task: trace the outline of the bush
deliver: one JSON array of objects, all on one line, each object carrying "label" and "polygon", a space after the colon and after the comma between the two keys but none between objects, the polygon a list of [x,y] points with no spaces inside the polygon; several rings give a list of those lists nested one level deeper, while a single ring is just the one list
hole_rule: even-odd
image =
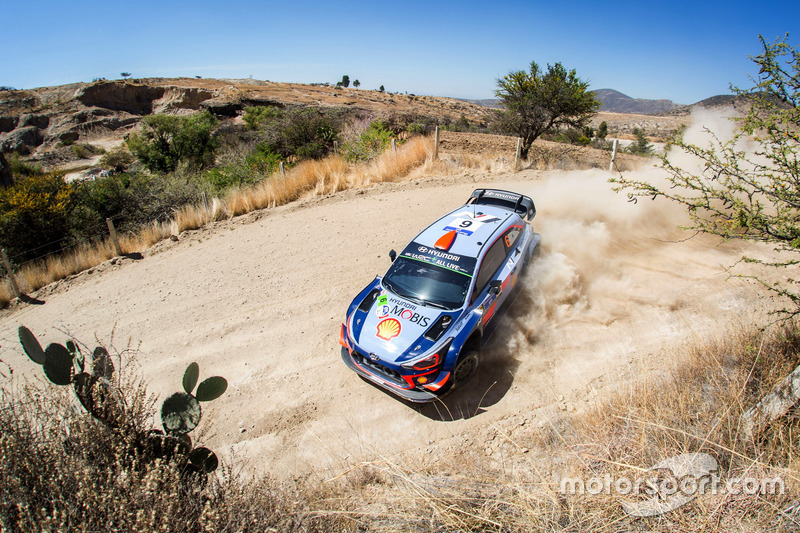
[{"label": "bush", "polygon": [[270,151],[266,146],[260,145],[241,160],[207,171],[202,178],[208,183],[212,194],[219,194],[230,188],[253,184],[264,179],[277,170],[282,159],[280,155]]},{"label": "bush", "polygon": [[92,182],[86,182],[79,189],[79,202],[72,216],[72,229],[77,238],[89,239],[106,236],[105,218],[113,218],[117,229],[122,232],[133,231],[154,221],[169,221],[175,212],[184,205],[199,202],[202,191],[195,180],[172,174],[147,175],[140,173],[123,173]]},{"label": "bush", "polygon": [[15,178],[19,178],[36,175],[40,175],[44,174],[41,165],[36,163],[30,163],[22,159],[22,158],[18,153],[14,152],[9,156],[8,161],[12,174]]},{"label": "bush", "polygon": [[376,120],[371,122],[367,128],[359,135],[354,139],[344,144],[342,148],[342,154],[345,159],[349,161],[367,161],[379,155],[388,148],[393,137],[392,132],[387,129],[385,121]]},{"label": "bush", "polygon": [[76,204],[76,192],[74,187],[66,183],[61,175],[56,173],[30,175],[17,180],[14,186],[0,189],[0,246],[5,247],[10,256],[18,258],[17,261],[25,261],[59,251],[68,239],[70,232],[70,216]]},{"label": "bush", "polygon": [[77,144],[72,144],[71,148],[75,156],[80,159],[87,159],[100,152],[98,148],[86,143],[79,143]]},{"label": "bush", "polygon": [[135,159],[132,153],[123,145],[121,145],[104,154],[99,160],[99,164],[104,168],[113,170],[116,172],[122,172],[133,163]]},{"label": "bush", "polygon": [[636,138],[636,141],[627,147],[627,152],[632,154],[645,156],[646,155],[652,154],[653,147],[648,141],[643,130],[634,127],[633,133]]},{"label": "bush", "polygon": [[317,109],[294,109],[284,113],[278,121],[268,122],[269,128],[263,132],[262,146],[268,151],[279,155],[287,160],[291,158],[307,158],[316,159],[326,156],[333,148],[333,142],[337,139],[339,127],[337,121],[332,116]]},{"label": "bush", "polygon": [[284,114],[283,110],[277,107],[269,106],[251,106],[244,109],[243,119],[249,128],[253,130],[268,128],[276,124],[282,118]]},{"label": "bush", "polygon": [[127,140],[127,146],[148,169],[154,172],[165,172],[175,170],[179,164],[185,164],[194,169],[202,168],[213,164],[218,141],[211,135],[218,122],[208,111],[188,116],[177,116],[160,114],[147,116],[142,119],[143,129],[141,133],[131,134]]}]

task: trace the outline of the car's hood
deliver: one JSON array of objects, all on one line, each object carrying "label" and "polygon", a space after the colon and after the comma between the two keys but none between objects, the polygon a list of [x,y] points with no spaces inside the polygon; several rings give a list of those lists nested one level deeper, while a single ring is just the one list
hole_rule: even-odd
[{"label": "car's hood", "polygon": [[[354,329],[354,339],[362,351],[375,355],[384,361],[397,364],[410,360],[424,353],[433,346],[434,341],[422,337],[443,313],[443,310],[424,306],[409,300],[404,299],[384,290],[380,294],[366,313],[357,312],[355,317],[359,322]],[[454,312],[446,312],[452,316]]]}]

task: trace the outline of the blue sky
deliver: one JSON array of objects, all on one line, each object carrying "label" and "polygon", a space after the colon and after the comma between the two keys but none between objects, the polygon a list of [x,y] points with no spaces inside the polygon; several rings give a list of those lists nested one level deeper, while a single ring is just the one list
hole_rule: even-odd
[{"label": "blue sky", "polygon": [[542,65],[560,61],[596,89],[614,88],[634,98],[666,98],[686,105],[728,91],[729,83],[748,87],[747,74],[756,74],[748,57],[759,52],[758,34],[772,40],[789,32],[792,45],[800,44],[800,0],[763,0],[759,2],[685,1],[659,2],[618,0],[613,2],[469,1],[352,2],[331,0],[187,2],[141,0],[137,2],[99,1],[0,0],[4,34],[0,66],[0,85],[28,88],[120,77],[122,71],[137,77],[195,76],[262,79],[285,82],[336,82],[344,73],[361,82],[363,90],[385,86],[387,91],[466,98],[493,98],[497,79],[512,70],[526,69],[532,60]]}]

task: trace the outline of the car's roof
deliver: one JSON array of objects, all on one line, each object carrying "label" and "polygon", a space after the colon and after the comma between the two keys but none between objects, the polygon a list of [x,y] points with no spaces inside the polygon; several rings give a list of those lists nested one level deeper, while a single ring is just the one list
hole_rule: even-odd
[{"label": "car's roof", "polygon": [[500,227],[505,227],[510,218],[519,219],[518,215],[507,209],[488,205],[464,205],[441,218],[429,226],[415,238],[414,242],[428,247],[432,249],[437,248],[436,244],[447,234],[455,231],[455,238],[446,249],[447,253],[470,257],[480,257],[482,249],[488,244],[491,237]]}]

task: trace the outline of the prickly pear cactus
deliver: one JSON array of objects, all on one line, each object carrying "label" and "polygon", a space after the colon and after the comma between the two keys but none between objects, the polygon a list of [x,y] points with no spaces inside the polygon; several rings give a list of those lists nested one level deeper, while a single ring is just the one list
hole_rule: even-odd
[{"label": "prickly pear cactus", "polygon": [[[106,348],[98,347],[93,350],[89,364],[79,346],[69,339],[65,345],[53,343],[43,349],[33,333],[22,325],[18,332],[24,351],[33,362],[43,367],[44,375],[54,384],[63,386],[72,384],[75,394],[86,411],[112,429],[130,431],[132,426],[125,421],[125,410],[118,390],[113,387],[114,364]],[[227,390],[227,381],[219,376],[210,377],[199,383],[199,364],[191,363],[183,375],[182,384],[184,391],[174,393],[163,402],[161,409],[162,425],[165,431],[155,430],[134,433],[139,449],[147,452],[148,457],[175,460],[185,473],[198,475],[203,479],[217,468],[218,460],[214,452],[204,446],[192,448],[192,441],[188,433],[196,428],[202,416],[200,402],[209,402],[218,398]]]},{"label": "prickly pear cactus", "polygon": [[[221,396],[227,390],[227,382],[224,378],[217,376],[210,377],[202,381],[193,395],[199,378],[199,365],[194,361],[187,368],[183,375],[182,384],[184,391],[174,393],[163,402],[161,410],[162,423],[166,436],[178,437],[184,436],[197,426],[202,416],[201,402],[209,402]],[[217,468],[218,462],[216,455],[209,448],[199,447],[188,452],[188,462],[187,467],[198,472],[210,473]]]}]

